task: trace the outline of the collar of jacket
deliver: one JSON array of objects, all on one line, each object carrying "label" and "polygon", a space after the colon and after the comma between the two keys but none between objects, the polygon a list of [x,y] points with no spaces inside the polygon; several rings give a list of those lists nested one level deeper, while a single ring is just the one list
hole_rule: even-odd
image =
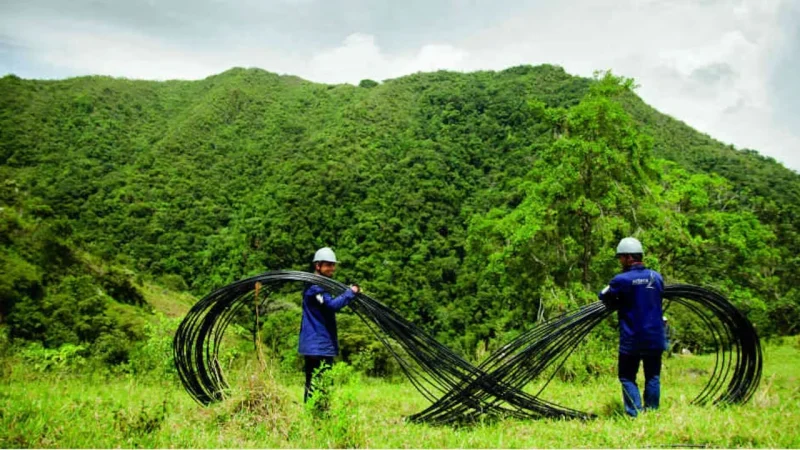
[{"label": "collar of jacket", "polygon": [[643,262],[638,262],[633,264],[628,268],[624,271],[638,270],[642,270],[646,269],[646,267]]}]

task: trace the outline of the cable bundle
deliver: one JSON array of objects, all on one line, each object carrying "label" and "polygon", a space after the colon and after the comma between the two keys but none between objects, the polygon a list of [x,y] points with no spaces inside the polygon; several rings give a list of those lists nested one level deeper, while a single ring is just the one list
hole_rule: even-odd
[{"label": "cable bundle", "polygon": [[715,365],[709,381],[700,394],[692,401],[696,404],[719,403],[739,404],[747,403],[757,388],[761,378],[763,361],[759,337],[751,322],[720,294],[710,290],[690,285],[672,285],[665,287],[664,299],[681,304],[697,315],[711,332],[714,339],[716,351]]},{"label": "cable bundle", "polygon": [[[364,294],[358,294],[350,306],[393,355],[412,384],[432,405],[409,419],[431,423],[447,423],[473,420],[483,414],[529,417],[557,417],[590,418],[591,414],[564,407],[538,398],[550,380],[534,395],[523,392],[522,388],[549,368],[560,367],[585,337],[612,312],[597,302],[550,320],[541,322],[492,354],[476,368],[390,309]],[[178,328],[173,343],[175,363],[184,386],[193,398],[205,405],[222,399],[228,387],[218,360],[218,353],[224,331],[242,307],[251,302],[257,285],[274,289],[291,282],[317,284],[336,296],[348,287],[332,279],[304,272],[280,271],[266,273],[237,282],[217,290],[201,300],[191,309]],[[744,403],[752,396],[760,380],[762,363],[759,339],[749,321],[719,294],[696,286],[676,285],[665,288],[664,298],[683,305],[698,315],[714,336],[717,352],[715,368],[707,385],[696,399],[695,403]],[[404,351],[398,353],[389,341],[394,340]]]}]

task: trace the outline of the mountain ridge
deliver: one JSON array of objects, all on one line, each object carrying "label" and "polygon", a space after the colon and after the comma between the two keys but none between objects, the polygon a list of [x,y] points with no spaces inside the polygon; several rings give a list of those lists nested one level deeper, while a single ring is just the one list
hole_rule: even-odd
[{"label": "mountain ridge", "polygon": [[[196,296],[248,275],[271,269],[308,269],[308,259],[315,248],[332,244],[342,258],[341,277],[368,282],[372,293],[470,352],[479,340],[494,339],[495,330],[516,330],[547,297],[544,290],[553,288],[556,304],[565,305],[590,300],[591,288],[614,271],[601,252],[625,233],[642,233],[650,240],[654,261],[680,280],[712,283],[758,316],[764,332],[791,333],[800,307],[800,293],[791,288],[800,277],[800,220],[800,175],[768,158],[723,144],[650,107],[629,90],[611,96],[608,105],[591,93],[604,80],[574,77],[555,65],[513,67],[500,71],[419,73],[374,83],[327,85],[256,69],[235,68],[197,81],[145,81],[93,76],[49,81],[24,80],[10,75],[0,79],[0,172],[8,188],[0,199],[24,230],[44,224],[54,229],[53,239],[149,277],[178,276]],[[524,261],[547,258],[547,241],[558,237],[565,247],[552,250],[554,258],[582,259],[570,242],[582,240],[569,223],[535,225],[555,228],[555,234],[533,234],[531,246],[517,246],[513,229],[527,226],[523,209],[556,211],[563,195],[535,187],[546,180],[555,186],[570,177],[547,178],[564,160],[543,160],[563,135],[545,117],[579,118],[580,107],[615,114],[621,122],[609,122],[606,133],[638,133],[645,171],[622,183],[610,208],[597,199],[604,214],[592,223],[592,247],[584,247],[581,277],[567,263],[561,276],[550,269],[525,281]],[[530,299],[530,306],[489,307],[476,302],[494,282],[494,295],[505,303],[518,294]],[[30,261],[11,231],[6,231],[4,253]],[[41,278],[42,294],[25,294],[35,306],[60,281]],[[726,255],[705,274],[693,260],[716,256]],[[680,224],[670,234],[656,235],[661,219]],[[629,197],[632,184],[647,186],[647,198]],[[625,164],[637,164],[630,155],[608,154]],[[491,274],[497,260],[502,260],[505,278]],[[582,211],[565,203],[564,218]],[[9,298],[21,298],[12,279]],[[486,326],[470,323],[484,317]]]}]

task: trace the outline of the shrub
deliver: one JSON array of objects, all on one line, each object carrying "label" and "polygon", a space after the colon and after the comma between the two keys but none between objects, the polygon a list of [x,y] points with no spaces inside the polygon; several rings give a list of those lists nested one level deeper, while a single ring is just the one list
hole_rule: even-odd
[{"label": "shrub", "polygon": [[170,290],[178,292],[188,291],[188,286],[185,281],[184,278],[179,275],[175,274],[164,274],[159,279],[160,284]]},{"label": "shrub", "polygon": [[322,441],[331,443],[334,447],[356,448],[365,446],[366,438],[363,424],[361,419],[359,406],[355,393],[359,391],[360,378],[352,366],[342,363],[336,363],[331,369],[324,372],[315,380],[315,388],[314,392],[306,405],[306,410],[314,419],[319,420],[318,425]]},{"label": "shrub", "polygon": [[120,269],[116,267],[111,267],[104,273],[98,277],[98,280],[107,294],[118,302],[132,305],[141,306],[146,304],[144,297],[135,286],[133,282],[134,273]]},{"label": "shrub", "polygon": [[86,362],[84,356],[86,347],[67,343],[62,345],[58,349],[45,348],[39,343],[32,343],[20,351],[20,356],[27,362],[37,371],[44,372],[54,370],[60,371],[79,368],[84,366]]},{"label": "shrub", "polygon": [[150,374],[159,378],[176,375],[172,345],[175,333],[180,323],[180,318],[168,318],[162,314],[158,313],[153,321],[147,323],[144,327],[145,338],[131,349],[127,370],[131,373],[139,375]]},{"label": "shrub", "polygon": [[359,82],[359,87],[366,88],[371,88],[375,87],[379,85],[379,83],[373,80],[369,79],[364,79]]}]

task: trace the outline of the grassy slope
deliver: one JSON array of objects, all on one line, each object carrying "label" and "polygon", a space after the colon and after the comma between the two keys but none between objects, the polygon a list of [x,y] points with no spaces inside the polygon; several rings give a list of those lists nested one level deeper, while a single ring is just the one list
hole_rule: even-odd
[{"label": "grassy slope", "polygon": [[169,318],[183,317],[189,310],[199,299],[188,293],[177,293],[155,284],[146,283],[139,288],[147,303],[156,311],[162,313]]}]

